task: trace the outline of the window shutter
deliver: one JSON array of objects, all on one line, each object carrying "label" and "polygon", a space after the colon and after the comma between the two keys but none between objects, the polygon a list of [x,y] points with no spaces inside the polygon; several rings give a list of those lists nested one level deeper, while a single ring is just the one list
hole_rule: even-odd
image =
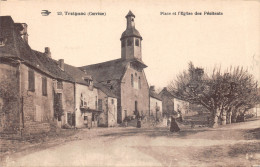
[{"label": "window shutter", "polygon": [[47,78],[46,77],[42,77],[42,94],[43,96],[47,96]]},{"label": "window shutter", "polygon": [[31,91],[35,91],[35,75],[33,70],[29,69],[28,74],[28,90]]},{"label": "window shutter", "polygon": [[102,111],[102,99],[98,99],[98,110],[101,111]]}]

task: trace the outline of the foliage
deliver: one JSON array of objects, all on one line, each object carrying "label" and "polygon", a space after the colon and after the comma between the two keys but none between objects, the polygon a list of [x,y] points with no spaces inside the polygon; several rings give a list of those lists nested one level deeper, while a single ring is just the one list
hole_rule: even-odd
[{"label": "foliage", "polygon": [[204,69],[196,67],[196,69],[192,63],[189,63],[189,69],[178,76],[175,82],[172,81],[168,88],[176,93],[176,95],[192,103],[199,104],[205,107],[212,115],[212,126],[217,122],[218,116],[220,119],[222,115],[226,116],[226,113],[233,113],[230,115],[236,116],[240,114],[243,114],[251,108],[258,104],[260,99],[259,95],[257,92],[257,83],[254,79],[253,76],[241,67],[231,68],[222,73],[220,69],[214,69],[212,75],[208,75],[204,73]]},{"label": "foliage", "polygon": [[4,80],[0,81],[0,97],[3,101],[2,100],[3,105],[2,107],[2,111],[7,114],[8,111],[12,111],[15,106],[11,105],[14,104],[12,103],[17,104],[19,97],[18,89],[17,88],[15,84],[11,84],[7,81]]},{"label": "foliage", "polygon": [[57,93],[55,93],[54,96],[54,117],[60,121],[61,120],[61,116],[64,115],[64,111],[63,109],[61,96]]}]

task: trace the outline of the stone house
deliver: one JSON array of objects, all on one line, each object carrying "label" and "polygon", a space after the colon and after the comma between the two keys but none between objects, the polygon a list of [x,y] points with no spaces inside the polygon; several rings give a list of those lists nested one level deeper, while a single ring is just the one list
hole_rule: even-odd
[{"label": "stone house", "polygon": [[101,126],[109,127],[113,127],[117,125],[117,99],[118,97],[109,89],[105,86],[101,84],[95,84],[98,89],[98,110],[103,112],[99,115],[98,122],[99,122],[98,125]]},{"label": "stone house", "polygon": [[[98,87],[94,85],[92,77],[85,72],[76,67],[64,63],[63,58],[57,61],[51,58],[50,48],[46,47],[44,52],[32,50],[28,44],[27,24],[23,23],[14,23],[10,16],[0,16],[0,23],[1,27],[0,32],[0,57],[1,61],[0,68],[0,132],[32,134],[35,133],[48,132],[52,126],[62,126],[66,124],[78,127],[94,127],[98,126],[99,117],[101,118],[100,114],[103,112],[103,123],[107,126],[115,126],[117,114],[117,97],[107,88],[99,83]],[[101,106],[99,111],[97,105]],[[97,97],[100,93],[100,98]]]},{"label": "stone house", "polygon": [[167,90],[166,86],[159,94],[162,99],[163,116],[164,115],[166,115],[168,117],[171,115],[175,114],[179,111],[181,112],[183,116],[191,114],[189,106],[189,102],[186,101],[179,98],[172,92]]},{"label": "stone house", "polygon": [[10,16],[0,16],[0,60],[0,97],[1,101],[0,114],[0,132],[29,134],[36,133],[47,132],[51,129],[51,125],[56,123],[54,107],[54,101],[53,101],[55,94],[53,90],[53,86],[57,81],[58,78],[71,83],[73,79],[52,62],[50,56],[50,52],[42,53],[32,50],[28,44],[28,40],[27,25],[24,23],[14,23]]},{"label": "stone house", "polygon": [[160,96],[155,92],[155,87],[153,86],[151,86],[149,91],[150,99],[150,116],[154,117],[156,121],[160,121],[158,120],[162,119],[163,114],[162,113],[162,100]]},{"label": "stone house", "polygon": [[127,21],[126,30],[122,34],[120,39],[121,41],[121,58],[115,60],[109,61],[102,63],[80,67],[81,70],[85,71],[95,79],[95,83],[101,84],[110,89],[112,93],[118,97],[117,102],[117,122],[120,123],[125,119],[125,117],[134,115],[138,112],[142,115],[149,115],[149,88],[145,74],[143,69],[147,67],[142,60],[142,38],[140,34],[136,29],[134,20],[135,16],[130,10],[126,17],[126,23]]},{"label": "stone house", "polygon": [[73,92],[74,92],[75,99],[74,104],[75,102],[75,114],[74,116],[75,126],[79,128],[86,127],[90,128],[93,127],[97,127],[98,125],[98,118],[99,114],[103,111],[99,110],[98,109],[98,89],[94,86],[92,77],[79,69],[79,68],[66,64],[64,64],[64,70],[71,76],[73,76],[75,82],[74,83],[74,88]]}]

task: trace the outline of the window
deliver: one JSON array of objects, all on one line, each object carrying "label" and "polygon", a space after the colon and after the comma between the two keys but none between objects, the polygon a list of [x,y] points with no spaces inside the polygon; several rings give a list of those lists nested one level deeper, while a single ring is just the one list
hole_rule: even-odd
[{"label": "window", "polygon": [[92,121],[95,121],[95,115],[96,114],[92,113]]},{"label": "window", "polygon": [[61,81],[57,81],[57,89],[63,89],[63,82]]},{"label": "window", "polygon": [[125,47],[125,40],[122,40],[121,43],[121,47]]},{"label": "window", "polygon": [[102,111],[102,99],[98,99],[98,110],[101,111]]},{"label": "window", "polygon": [[134,87],[134,85],[133,74],[131,74],[131,86]]},{"label": "window", "polygon": [[114,99],[111,99],[111,103],[114,104]]},{"label": "window", "polygon": [[28,89],[29,91],[33,91],[34,93],[35,89],[35,75],[33,70],[29,69],[28,74]]},{"label": "window", "polygon": [[139,76],[138,81],[138,86],[140,90],[141,88],[141,78]]},{"label": "window", "polygon": [[135,101],[135,114],[137,114],[138,110],[138,103],[139,102]]},{"label": "window", "polygon": [[47,78],[46,77],[42,77],[42,94],[43,96],[47,96]]},{"label": "window", "polygon": [[85,97],[82,93],[81,95],[81,102],[80,107],[85,108],[87,107],[87,102]]},{"label": "window", "polygon": [[5,44],[7,40],[7,38],[0,37],[0,46],[5,46]]},{"label": "window", "polygon": [[135,46],[139,46],[139,39],[136,39],[135,42]]},{"label": "window", "polygon": [[88,120],[88,116],[84,116],[84,120],[87,121]]},{"label": "window", "polygon": [[132,39],[128,39],[127,42],[127,46],[131,46],[132,44]]},{"label": "window", "polygon": [[95,98],[95,109],[99,108],[98,107],[98,104],[97,95]]}]

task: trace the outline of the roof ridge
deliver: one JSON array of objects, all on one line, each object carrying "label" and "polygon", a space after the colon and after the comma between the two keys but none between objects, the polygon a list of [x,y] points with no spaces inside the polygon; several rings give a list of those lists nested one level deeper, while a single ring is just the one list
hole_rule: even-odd
[{"label": "roof ridge", "polygon": [[99,63],[87,65],[78,67],[79,68],[85,68],[93,66],[104,65],[102,64],[110,63],[118,61],[124,61],[124,59],[120,58],[112,60],[111,60]]}]

